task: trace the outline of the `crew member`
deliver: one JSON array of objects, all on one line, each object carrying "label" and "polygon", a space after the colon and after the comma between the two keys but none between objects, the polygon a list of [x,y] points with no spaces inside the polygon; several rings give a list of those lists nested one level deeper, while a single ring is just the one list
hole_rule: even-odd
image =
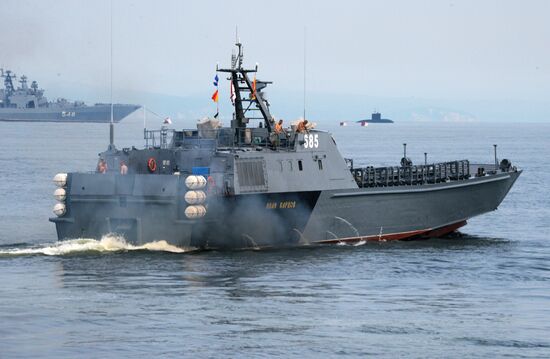
[{"label": "crew member", "polygon": [[283,127],[283,121],[281,118],[275,125],[274,129],[275,133],[279,135],[279,134],[286,133],[286,132]]},{"label": "crew member", "polygon": [[126,175],[128,171],[128,167],[123,160],[122,162],[121,160],[120,165],[120,174],[122,175]]},{"label": "crew member", "polygon": [[296,130],[297,133],[304,133],[308,132],[307,126],[308,122],[308,120],[303,120],[298,123]]},{"label": "crew member", "polygon": [[283,120],[281,119],[275,124],[274,128],[273,137],[273,144],[275,147],[279,147],[280,145],[280,135],[282,134],[286,134],[286,132],[284,128],[283,127]]},{"label": "crew member", "polygon": [[100,159],[97,166],[97,172],[102,173],[100,174],[104,174],[106,173],[108,168],[106,163],[104,159]]},{"label": "crew member", "polygon": [[215,194],[217,193],[217,189],[215,181],[213,177],[209,175],[207,178],[207,194],[210,195]]}]

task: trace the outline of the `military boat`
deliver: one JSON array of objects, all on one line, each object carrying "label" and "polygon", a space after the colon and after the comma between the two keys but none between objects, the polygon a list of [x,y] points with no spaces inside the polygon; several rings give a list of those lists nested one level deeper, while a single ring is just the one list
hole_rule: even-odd
[{"label": "military boat", "polygon": [[374,111],[376,112],[373,112],[370,119],[366,119],[357,121],[355,122],[362,124],[362,125],[370,123],[394,123],[394,121],[390,119],[384,119],[381,117],[381,113]]},{"label": "military boat", "polygon": [[118,233],[134,244],[163,240],[175,246],[205,248],[259,248],[426,238],[443,236],[465,225],[468,219],[495,210],[503,200],[521,172],[506,159],[489,164],[475,164],[465,159],[439,163],[413,164],[405,155],[399,165],[388,167],[358,166],[341,155],[334,139],[329,132],[305,126],[304,132],[293,128],[277,132],[264,89],[272,82],[256,79],[257,68],[243,68],[242,44],[238,43],[229,68],[217,69],[218,73],[226,74],[233,90],[234,111],[230,126],[222,128],[215,119],[200,122],[196,128],[177,130],[164,126],[157,130],[144,130],[145,148],[116,148],[112,134],[107,150],[99,154],[98,165],[94,172],[59,173],[55,177],[55,216],[49,219],[56,225],[58,239],[77,238],[99,238],[110,233]]},{"label": "military boat", "polygon": [[[0,121],[29,122],[110,122],[111,118],[111,104],[100,103],[90,106],[81,101],[72,101],[62,98],[50,102],[44,95],[44,89],[39,89],[37,81],[33,81],[29,87],[26,76],[21,76],[19,81],[20,86],[16,88],[14,82],[17,77],[9,70],[0,69],[0,75],[4,80],[4,88],[0,90]],[[113,104],[113,121],[118,122],[133,112],[140,108],[140,106],[127,104]]]}]

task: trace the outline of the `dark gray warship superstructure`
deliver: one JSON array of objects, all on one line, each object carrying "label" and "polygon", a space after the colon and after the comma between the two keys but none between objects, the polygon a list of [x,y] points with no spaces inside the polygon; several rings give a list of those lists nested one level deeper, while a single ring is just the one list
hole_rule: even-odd
[{"label": "dark gray warship superstructure", "polygon": [[[23,75],[19,80],[20,86],[16,88],[14,84],[16,77],[11,71],[0,69],[0,74],[4,81],[4,88],[0,90],[0,121],[29,122],[110,122],[111,116],[111,104],[103,104],[99,103],[92,106],[87,105],[81,101],[71,101],[61,98],[56,101],[49,101],[44,95],[44,90],[39,88],[37,82],[33,81],[29,87],[27,81],[27,77]],[[113,121],[118,122],[136,110],[141,106],[126,104],[113,104]]]},{"label": "dark gray warship superstructure", "polygon": [[[270,82],[250,79],[257,69],[243,69],[242,45],[238,44],[238,54],[233,56],[231,68],[217,70],[227,74],[234,91],[234,112],[230,127],[217,127],[215,121],[199,124],[197,129],[174,130],[164,127],[155,131],[144,130],[146,145],[143,149],[130,148],[118,149],[113,145],[99,156],[98,170],[90,173],[61,173],[55,176],[57,203],[54,208],[55,217],[49,219],[55,223],[59,239],[89,237],[98,239],[109,233],[120,233],[130,242],[136,244],[164,240],[171,244],[184,247],[215,248],[246,248],[296,246],[311,244],[421,238],[442,236],[464,225],[469,218],[495,210],[504,198],[521,172],[507,160],[492,164],[476,165],[464,160],[414,166],[405,155],[400,166],[378,168],[353,166],[353,161],[342,157],[330,133],[315,129],[299,133],[292,129],[277,135],[264,89]],[[257,127],[251,124],[259,120]]]}]

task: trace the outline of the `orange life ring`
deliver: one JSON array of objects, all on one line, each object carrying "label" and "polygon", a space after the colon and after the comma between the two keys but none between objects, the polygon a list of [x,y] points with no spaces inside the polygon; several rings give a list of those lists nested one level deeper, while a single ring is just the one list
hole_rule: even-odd
[{"label": "orange life ring", "polygon": [[157,166],[155,158],[152,157],[148,159],[147,164],[148,170],[151,172],[155,172],[157,168]]}]

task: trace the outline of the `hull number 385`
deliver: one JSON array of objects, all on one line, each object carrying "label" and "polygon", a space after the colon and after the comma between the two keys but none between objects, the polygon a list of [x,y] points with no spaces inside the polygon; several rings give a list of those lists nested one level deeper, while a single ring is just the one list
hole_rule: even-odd
[{"label": "hull number 385", "polygon": [[319,143],[318,134],[305,134],[304,137],[304,148],[317,148],[319,147]]}]

